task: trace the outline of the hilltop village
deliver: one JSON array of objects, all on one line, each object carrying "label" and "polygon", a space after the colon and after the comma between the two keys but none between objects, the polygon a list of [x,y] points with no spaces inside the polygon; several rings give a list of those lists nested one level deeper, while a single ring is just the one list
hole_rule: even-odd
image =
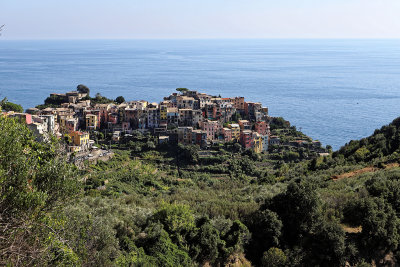
[{"label": "hilltop village", "polygon": [[179,87],[176,92],[166,97],[160,103],[152,103],[143,100],[125,101],[123,97],[119,97],[115,100],[108,99],[98,94],[93,98],[89,98],[89,89],[81,84],[77,90],[63,94],[52,93],[46,100],[44,105],[40,105],[35,108],[28,108],[25,113],[10,112],[5,115],[21,118],[34,133],[38,140],[43,141],[54,135],[59,138],[66,137],[68,152],[89,153],[95,146],[96,141],[91,139],[91,134],[101,131],[108,133],[111,137],[110,143],[118,143],[121,137],[128,137],[134,130],[144,134],[151,134],[157,138],[159,145],[164,143],[190,145],[197,145],[203,150],[209,149],[214,143],[238,142],[245,150],[252,150],[256,153],[266,152],[270,149],[282,146],[306,147],[318,153],[326,152],[319,141],[313,141],[309,138],[301,137],[282,141],[280,136],[271,134],[270,124],[273,118],[268,115],[268,108],[257,102],[247,102],[243,96],[227,98],[205,94]]}]

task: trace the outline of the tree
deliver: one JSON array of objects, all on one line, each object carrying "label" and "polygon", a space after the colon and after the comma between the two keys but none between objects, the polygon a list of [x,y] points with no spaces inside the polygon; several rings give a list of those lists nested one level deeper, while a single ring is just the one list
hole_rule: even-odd
[{"label": "tree", "polygon": [[288,185],[286,192],[280,194],[274,197],[271,202],[266,204],[267,207],[278,214],[283,223],[283,233],[284,239],[288,244],[293,245],[297,244],[302,237],[303,234],[308,232],[311,229],[319,215],[317,211],[319,204],[319,199],[314,188],[308,183],[299,183],[293,182]]},{"label": "tree", "polygon": [[68,100],[67,101],[66,97],[59,95],[52,95],[48,97],[47,97],[44,102],[45,103],[44,106],[59,106],[63,103],[67,102]]},{"label": "tree", "polygon": [[143,264],[143,266],[171,266],[169,267],[178,266],[191,266],[191,261],[189,256],[186,251],[183,250],[172,241],[168,233],[159,223],[151,223],[145,230],[147,237],[144,241],[143,246],[145,251],[151,256],[155,258],[156,264]]},{"label": "tree", "polygon": [[225,243],[221,240],[219,231],[213,226],[211,222],[208,218],[205,217],[198,220],[197,225],[198,230],[195,236],[190,240],[191,242],[190,254],[198,263],[202,264],[206,262],[214,263],[220,255],[220,248],[224,248]]},{"label": "tree", "polygon": [[281,233],[283,224],[276,213],[268,209],[264,209],[256,212],[250,216],[247,224],[251,233],[253,233],[252,239],[251,239],[249,244],[246,248],[246,253],[254,263],[258,263],[262,257],[262,253],[269,249],[269,248],[278,246],[280,243]]},{"label": "tree", "polygon": [[146,146],[148,150],[151,150],[156,148],[156,147],[154,143],[154,142],[149,140],[149,141],[146,142]]},{"label": "tree", "polygon": [[397,214],[400,214],[400,182],[397,178],[395,179],[389,179],[386,175],[382,177],[377,176],[365,182],[366,188],[371,196],[382,198],[386,200],[390,204]]},{"label": "tree", "polygon": [[199,155],[198,153],[199,149],[198,146],[194,145],[184,145],[180,144],[179,143],[177,152],[178,154],[177,156],[179,161],[185,163],[193,164],[197,163],[199,159]]},{"label": "tree", "polygon": [[307,266],[344,266],[345,244],[345,234],[342,228],[338,223],[334,222],[329,222],[321,218],[321,222],[316,224],[312,233],[308,234],[308,237],[303,239],[303,250],[308,252],[303,262]]},{"label": "tree", "polygon": [[240,252],[244,252],[244,246],[249,242],[250,238],[250,233],[248,229],[243,223],[238,220],[235,220],[229,230],[222,238],[226,243],[226,247],[228,251],[229,254]]},{"label": "tree", "polygon": [[177,88],[176,91],[183,93],[187,92],[190,90],[186,88]]},{"label": "tree", "polygon": [[161,223],[170,236],[174,243],[178,243],[180,246],[184,246],[186,243],[186,235],[195,229],[195,221],[194,216],[189,206],[181,204],[164,204],[154,215],[152,219],[153,221]]},{"label": "tree", "polygon": [[271,130],[278,129],[289,128],[290,126],[290,122],[285,120],[281,117],[273,117],[270,123],[270,126]]},{"label": "tree", "polygon": [[239,122],[237,121],[241,119],[241,116],[239,112],[235,112],[232,116],[232,121],[235,122]]},{"label": "tree", "polygon": [[20,113],[24,112],[23,107],[21,105],[13,103],[8,101],[7,98],[5,98],[0,102],[0,106],[2,110],[7,111],[12,111]]},{"label": "tree", "polygon": [[234,143],[233,147],[235,152],[239,153],[242,152],[243,148],[242,145],[241,145],[238,143]]},{"label": "tree", "polygon": [[79,84],[77,87],[77,91],[80,93],[86,93],[88,96],[90,93],[90,89],[86,86],[82,84]]},{"label": "tree", "polygon": [[120,104],[124,102],[125,102],[125,100],[123,96],[118,96],[115,100],[116,103]]}]

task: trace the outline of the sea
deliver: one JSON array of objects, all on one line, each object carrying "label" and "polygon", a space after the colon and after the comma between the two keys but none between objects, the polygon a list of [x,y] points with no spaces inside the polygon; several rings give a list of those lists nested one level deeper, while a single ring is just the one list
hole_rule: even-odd
[{"label": "sea", "polygon": [[306,134],[337,150],[351,140],[369,136],[376,129],[400,116],[400,40],[377,40],[361,39],[355,40],[327,39],[321,40],[315,39],[209,40],[66,40],[14,41],[0,39],[0,98],[7,97],[9,101],[18,103],[27,108],[41,104],[51,92],[61,93],[76,89],[77,84],[85,84],[91,89],[91,95],[99,93],[111,99],[121,95],[127,100],[146,100],[157,103],[177,88],[182,87],[224,97],[244,96],[247,101],[257,101],[268,107],[271,116],[282,116]]}]

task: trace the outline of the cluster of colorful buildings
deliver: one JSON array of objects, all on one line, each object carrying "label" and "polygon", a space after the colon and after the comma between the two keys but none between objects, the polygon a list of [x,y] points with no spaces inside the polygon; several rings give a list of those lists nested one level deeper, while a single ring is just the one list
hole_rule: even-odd
[{"label": "cluster of colorful buildings", "polygon": [[68,150],[71,152],[76,152],[87,151],[91,148],[95,141],[89,140],[89,132],[78,131],[76,125],[68,125],[68,122],[62,122],[69,127],[64,129],[60,128],[60,121],[62,121],[61,116],[60,118],[56,115],[36,115],[25,113],[8,112],[1,115],[15,118],[26,124],[28,128],[32,131],[38,141],[44,142],[48,141],[51,136],[55,136],[59,138],[63,137],[63,132],[67,136],[69,140],[68,145]]},{"label": "cluster of colorful buildings", "polygon": [[216,142],[238,142],[246,149],[252,149],[258,153],[267,150],[270,140],[270,134],[268,108],[262,107],[261,103],[245,101],[244,97],[223,98],[184,89],[181,93],[174,93],[164,99],[159,103],[150,103],[144,100],[136,101],[130,101],[119,104],[114,103],[102,104],[95,104],[86,99],[86,95],[75,91],[64,94],[53,94],[49,96],[63,99],[63,103],[57,108],[48,107],[43,109],[31,108],[24,113],[14,113],[8,115],[18,117],[26,122],[28,126],[36,133],[39,139],[44,140],[51,134],[61,137],[67,135],[70,140],[69,151],[76,151],[87,150],[93,142],[89,138],[88,132],[106,129],[113,133],[113,140],[118,140],[118,136],[122,133],[129,133],[135,130],[145,133],[149,132],[159,137],[159,142],[190,144],[195,144],[205,148]]}]

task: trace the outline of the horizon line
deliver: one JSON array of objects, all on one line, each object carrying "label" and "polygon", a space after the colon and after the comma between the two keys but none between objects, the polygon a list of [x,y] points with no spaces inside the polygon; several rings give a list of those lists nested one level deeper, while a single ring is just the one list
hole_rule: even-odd
[{"label": "horizon line", "polygon": [[174,38],[164,38],[159,38],[39,38],[35,39],[29,38],[0,38],[0,40],[7,41],[92,41],[96,41],[131,40],[158,40],[162,41],[173,40],[400,40],[400,37],[389,37],[385,38],[381,37],[351,37],[353,38],[345,37],[248,37],[228,37],[224,38],[204,37]]}]

